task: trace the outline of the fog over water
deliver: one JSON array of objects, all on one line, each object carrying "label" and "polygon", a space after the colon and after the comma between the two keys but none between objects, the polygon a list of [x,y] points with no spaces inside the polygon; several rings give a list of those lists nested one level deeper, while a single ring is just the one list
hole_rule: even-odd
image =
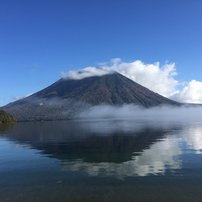
[{"label": "fog over water", "polygon": [[92,107],[81,113],[80,112],[79,118],[84,119],[120,119],[137,120],[158,121],[163,121],[176,122],[174,121],[183,122],[198,121],[198,122],[202,121],[202,107],[198,106],[184,106],[178,107],[168,106],[164,106],[148,108],[148,109],[129,104],[130,105],[117,106],[101,105]]}]

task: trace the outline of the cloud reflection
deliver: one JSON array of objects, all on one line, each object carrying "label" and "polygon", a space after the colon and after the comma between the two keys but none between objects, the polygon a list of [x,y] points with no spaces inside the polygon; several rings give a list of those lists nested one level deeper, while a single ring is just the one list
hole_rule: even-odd
[{"label": "cloud reflection", "polygon": [[183,167],[183,159],[187,152],[201,154],[202,146],[202,123],[176,124],[168,122],[159,122],[123,121],[119,120],[103,121],[99,121],[79,121],[57,122],[33,123],[26,123],[18,124],[10,130],[4,133],[9,140],[17,142],[20,145],[28,145],[40,151],[39,155],[57,159],[61,161],[62,170],[73,172],[81,172],[91,176],[110,176],[121,179],[126,177],[156,175],[165,175],[169,173],[180,173]]},{"label": "cloud reflection", "polygon": [[199,124],[194,124],[188,127],[184,128],[184,129],[180,134],[184,142],[187,144],[187,148],[190,149],[194,150],[194,152],[198,154],[202,153],[202,125],[198,123]]},{"label": "cloud reflection", "polygon": [[91,176],[111,176],[119,178],[129,177],[136,176],[159,175],[163,175],[168,169],[172,170],[181,169],[181,161],[179,158],[181,151],[178,144],[175,140],[168,136],[164,139],[154,144],[149,148],[144,150],[138,155],[133,155],[132,160],[120,163],[106,162],[93,163],[85,162],[82,159],[74,161],[64,161],[62,165],[63,170],[80,171],[84,172]]}]

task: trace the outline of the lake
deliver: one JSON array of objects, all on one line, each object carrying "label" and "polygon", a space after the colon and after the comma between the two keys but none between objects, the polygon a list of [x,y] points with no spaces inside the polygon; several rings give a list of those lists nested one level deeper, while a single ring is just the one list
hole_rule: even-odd
[{"label": "lake", "polygon": [[183,202],[202,201],[202,123],[198,122],[189,122],[184,123],[176,122],[161,122],[122,120],[96,120],[92,121],[64,121],[52,122],[18,123],[13,126],[0,126],[0,202],[61,202],[65,201],[72,202],[102,202],[121,201],[154,202]]}]

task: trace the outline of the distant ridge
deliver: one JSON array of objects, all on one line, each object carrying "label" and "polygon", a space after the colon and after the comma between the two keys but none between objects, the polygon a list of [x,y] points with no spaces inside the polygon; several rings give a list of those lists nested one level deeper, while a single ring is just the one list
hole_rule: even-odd
[{"label": "distant ridge", "polygon": [[115,105],[132,104],[148,108],[161,105],[173,105],[178,106],[181,104],[160,95],[144,87],[120,74],[115,72],[115,73],[102,76],[96,76],[85,78],[80,80],[66,79],[61,79],[56,82],[48,87],[28,97],[15,102],[9,104],[2,108],[16,117],[18,121],[47,120],[70,119],[75,118],[77,114],[91,106],[100,105],[100,104]]}]

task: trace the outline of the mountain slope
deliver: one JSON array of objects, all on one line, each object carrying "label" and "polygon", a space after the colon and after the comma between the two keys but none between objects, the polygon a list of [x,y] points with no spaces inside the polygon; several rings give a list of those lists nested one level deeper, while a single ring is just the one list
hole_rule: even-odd
[{"label": "mountain slope", "polygon": [[76,114],[87,108],[91,106],[103,104],[116,105],[133,104],[145,107],[151,107],[161,105],[180,105],[180,104],[151,91],[144,87],[118,73],[115,73],[102,76],[97,76],[86,78],[80,80],[66,79],[61,79],[56,82],[48,87],[28,97],[18,101],[11,103],[3,108],[13,114],[19,120],[46,120],[74,118]]},{"label": "mountain slope", "polygon": [[34,95],[40,98],[54,98],[58,97],[63,99],[66,98],[70,98],[96,105],[105,103],[106,104],[113,104],[118,105],[128,103],[126,104],[132,103],[140,105],[147,107],[155,106],[161,104],[178,104],[171,100],[151,91],[148,89],[117,73],[113,73],[115,74],[111,74],[98,77],[91,77],[80,80],[67,80],[61,79],[52,85]]}]

